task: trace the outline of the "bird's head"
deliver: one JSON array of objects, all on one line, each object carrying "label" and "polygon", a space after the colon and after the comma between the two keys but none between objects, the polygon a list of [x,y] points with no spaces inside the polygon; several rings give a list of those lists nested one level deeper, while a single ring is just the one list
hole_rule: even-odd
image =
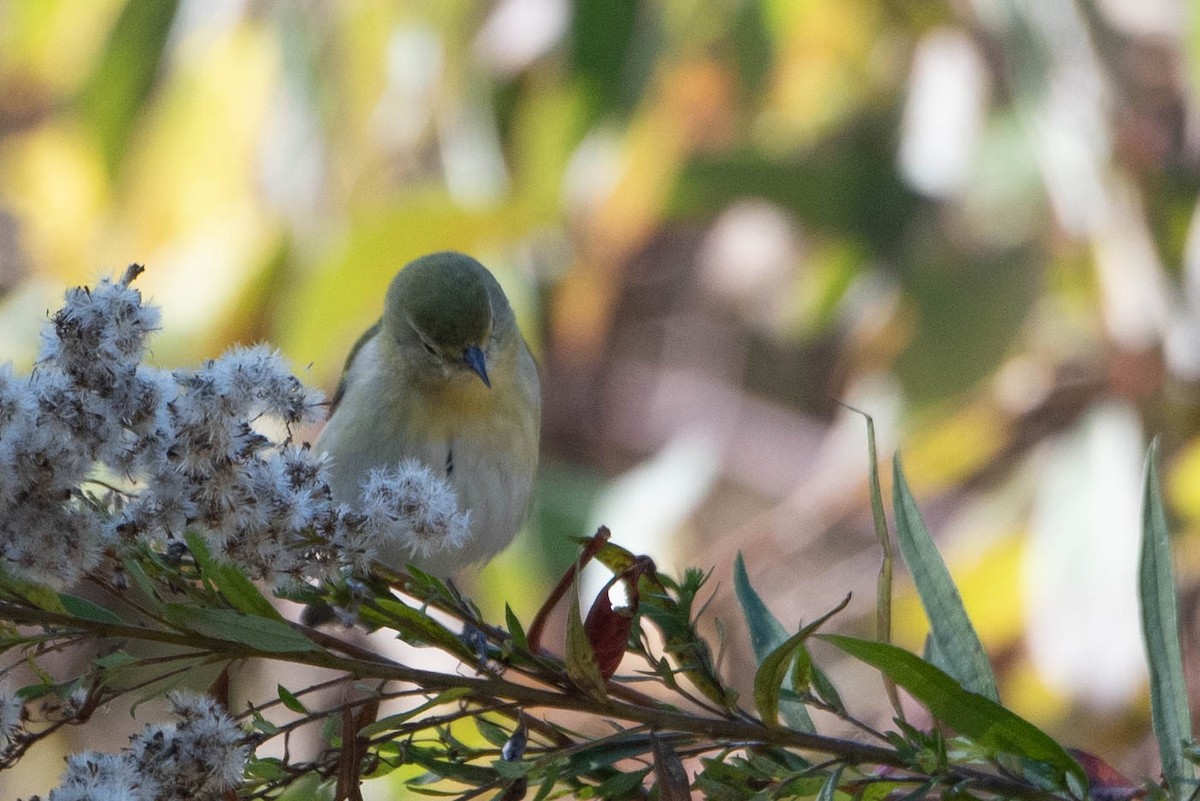
[{"label": "bird's head", "polygon": [[476,260],[457,252],[440,252],[421,257],[404,267],[391,283],[386,296],[382,333],[397,344],[404,359],[418,368],[418,374],[449,379],[469,371],[490,387],[488,364],[497,346],[515,327],[512,311],[499,285],[489,271]]}]

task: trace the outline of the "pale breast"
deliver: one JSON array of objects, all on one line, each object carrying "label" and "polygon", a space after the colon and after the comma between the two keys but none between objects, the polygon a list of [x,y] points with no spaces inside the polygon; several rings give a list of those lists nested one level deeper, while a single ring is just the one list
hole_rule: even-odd
[{"label": "pale breast", "polygon": [[[482,393],[460,409],[441,400],[438,392],[419,392],[402,379],[403,367],[382,350],[377,337],[364,344],[354,358],[354,379],[347,384],[343,398],[315,445],[332,459],[331,488],[338,499],[353,505],[357,501],[362,481],[372,468],[397,464],[408,457],[418,459],[449,480],[458,495],[460,509],[470,510],[472,538],[461,552],[440,552],[416,562],[422,569],[448,576],[461,566],[486,560],[507,545],[526,517],[537,461],[540,400],[536,368],[523,343],[507,364],[497,362],[491,391],[478,382],[464,386],[464,391]],[[382,560],[399,568],[414,558],[397,546],[380,554]],[[403,395],[385,394],[389,386]]]}]

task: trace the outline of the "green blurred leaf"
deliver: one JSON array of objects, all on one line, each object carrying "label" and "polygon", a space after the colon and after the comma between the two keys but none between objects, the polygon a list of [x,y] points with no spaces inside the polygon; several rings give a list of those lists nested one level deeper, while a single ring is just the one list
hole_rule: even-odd
[{"label": "green blurred leaf", "polygon": [[994,675],[985,651],[966,612],[959,592],[926,527],[904,476],[898,453],[894,459],[893,505],[901,553],[913,576],[916,587],[931,627],[931,636],[948,672],[966,688],[994,700],[999,698]]},{"label": "green blurred leaf", "polygon": [[840,130],[800,156],[769,158],[749,148],[729,154],[699,156],[686,167],[676,185],[669,212],[682,219],[712,215],[736,201],[749,196],[774,202],[795,215],[804,225],[828,233],[842,234],[864,245],[874,257],[880,253],[892,258],[898,252],[919,203],[918,196],[900,179],[895,168],[895,109],[883,109],[849,120]]},{"label": "green blurred leaf", "polygon": [[821,668],[811,661],[809,656],[810,661],[811,681],[812,689],[818,697],[830,707],[840,712],[846,712],[846,707],[836,687]]},{"label": "green blurred leaf", "polygon": [[908,651],[889,644],[838,635],[818,635],[823,639],[863,662],[877,668],[929,709],[936,718],[967,738],[996,753],[1009,753],[1047,764],[1061,773],[1064,785],[1068,773],[1085,782],[1086,777],[1081,767],[1062,746],[1035,726],[989,698],[966,690],[952,677]]},{"label": "green blurred leaf", "polygon": [[164,608],[165,616],[170,623],[182,629],[216,639],[240,643],[261,651],[282,653],[320,650],[318,646],[299,633],[284,621],[253,616],[232,609],[210,609],[183,603],[167,603]]},{"label": "green blurred leaf", "polygon": [[629,101],[633,98],[622,97],[622,82],[636,77],[627,67],[627,61],[637,28],[636,23],[640,5],[636,0],[608,0],[604,2],[590,2],[574,3],[571,29],[572,67],[587,88],[598,117],[622,100]]},{"label": "green blurred leaf", "polygon": [[[746,571],[743,556],[739,551],[735,559],[733,575],[735,594],[745,617],[756,662],[760,667],[767,657],[789,639],[788,631],[772,614],[753,587]],[[784,698],[780,703],[779,710],[788,726],[799,731],[815,732],[815,727],[804,705]],[[796,685],[793,677],[787,676],[783,682],[782,689],[795,689]],[[806,653],[801,657],[812,663]]]},{"label": "green blurred leaf", "polygon": [[763,722],[768,726],[778,726],[778,717],[780,694],[790,666],[798,651],[803,648],[804,642],[828,620],[847,606],[851,597],[848,594],[839,605],[811,623],[805,626],[774,649],[762,659],[754,678],[754,691],[755,703]]},{"label": "green blurred leaf", "polygon": [[1142,542],[1139,570],[1139,592],[1143,629],[1150,673],[1151,710],[1153,726],[1168,787],[1174,799],[1184,799],[1194,793],[1195,766],[1187,759],[1185,749],[1193,738],[1179,634],[1176,592],[1173,577],[1169,532],[1163,507],[1157,465],[1158,444],[1154,440],[1147,456],[1143,505]]},{"label": "green blurred leaf", "polygon": [[[164,694],[174,689],[184,688],[194,691],[202,691],[211,686],[227,663],[219,661],[196,660],[186,670],[180,671],[172,670],[164,673],[160,667],[148,665],[145,670],[140,672],[132,670],[123,677],[128,688],[140,690],[133,698],[130,708],[130,715],[135,717],[139,707],[145,703],[161,701]],[[146,684],[146,675],[156,672],[162,674],[160,678]]]},{"label": "green blurred leaf", "polygon": [[136,120],[159,75],[169,32],[178,7],[178,0],[130,0],[125,5],[112,31],[101,59],[79,97],[79,104],[85,118],[98,137],[109,171],[115,173],[128,149],[127,144]]},{"label": "green blurred leaf", "polygon": [[1029,247],[966,253],[955,249],[931,217],[925,217],[911,234],[899,276],[915,324],[912,339],[896,359],[895,369],[911,402],[917,407],[959,394],[992,374],[1025,327],[1025,321],[1042,285],[1042,258]]}]

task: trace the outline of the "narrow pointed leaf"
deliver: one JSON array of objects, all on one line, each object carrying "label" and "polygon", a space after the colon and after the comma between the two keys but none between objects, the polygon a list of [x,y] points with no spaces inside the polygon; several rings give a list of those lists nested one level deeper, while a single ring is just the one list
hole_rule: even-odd
[{"label": "narrow pointed leaf", "polygon": [[93,602],[83,598],[60,592],[58,596],[64,609],[71,615],[81,619],[103,623],[118,624],[123,621],[112,611]]},{"label": "narrow pointed leaf", "polygon": [[466,662],[474,661],[477,655],[466,642],[424,611],[394,598],[377,597],[360,607],[359,618],[365,623],[395,630],[402,641],[419,646],[426,645],[436,647]]},{"label": "narrow pointed leaf", "polygon": [[[733,577],[736,596],[745,617],[756,662],[761,666],[764,659],[788,639],[788,631],[769,610],[750,582],[741,552],[735,558]],[[795,701],[785,699],[780,702],[779,711],[788,726],[798,731],[815,732],[815,727],[804,705]],[[795,679],[789,676],[783,685],[784,689],[796,689]]]},{"label": "narrow pointed leaf", "polygon": [[834,801],[843,770],[843,766],[839,765],[828,777],[822,786],[816,797],[815,801]]},{"label": "narrow pointed leaf", "polygon": [[252,582],[235,565],[217,562],[213,557],[207,543],[202,536],[194,532],[186,532],[184,536],[189,549],[195,559],[203,577],[209,580],[233,607],[247,614],[276,620],[282,622],[284,619]]},{"label": "narrow pointed leaf", "polygon": [[308,710],[296,695],[279,683],[277,686],[277,694],[284,707],[299,714],[308,714]]},{"label": "narrow pointed leaf", "polygon": [[1086,777],[1081,767],[1062,746],[1035,726],[989,698],[965,689],[951,676],[926,662],[916,655],[894,645],[839,635],[820,635],[821,639],[829,642],[859,660],[880,670],[921,703],[940,721],[981,746],[994,752],[1014,754],[1048,765],[1061,774],[1064,787],[1067,774],[1072,774],[1081,782],[1086,783]]},{"label": "narrow pointed leaf", "polygon": [[565,665],[569,678],[583,691],[597,698],[607,697],[606,686],[581,617],[577,585],[570,590],[570,606],[567,621],[565,656]]},{"label": "narrow pointed leaf", "polygon": [[669,743],[658,737],[653,737],[654,770],[656,774],[660,801],[688,801],[691,797],[690,782],[681,759]]},{"label": "narrow pointed leaf", "polygon": [[944,661],[947,671],[965,688],[995,701],[999,698],[994,674],[981,642],[968,616],[957,588],[922,519],[916,503],[909,489],[897,454],[894,461],[893,505],[901,554],[911,573],[931,627],[935,650]]},{"label": "narrow pointed leaf", "polygon": [[[867,427],[869,470],[868,474],[873,523],[881,549],[881,561],[877,581],[876,639],[883,642],[891,642],[894,559],[892,541],[887,523],[880,479],[874,422],[871,416],[863,412]],[[885,691],[896,715],[901,721],[906,717],[895,684],[885,678]]]},{"label": "narrow pointed leaf", "polygon": [[521,651],[528,650],[528,643],[525,631],[522,625],[516,615],[507,603],[505,606],[505,616],[509,634],[512,640],[513,647]]},{"label": "narrow pointed leaf", "polygon": [[798,650],[803,648],[804,642],[829,619],[844,608],[849,602],[851,596],[847,596],[837,607],[803,628],[785,641],[764,658],[759,666],[754,679],[754,694],[756,706],[763,722],[768,726],[777,726],[781,691],[790,666]]},{"label": "narrow pointed leaf", "polygon": [[397,729],[406,722],[429,710],[458,700],[470,694],[470,688],[464,687],[456,687],[442,692],[418,706],[393,715],[385,717],[363,726],[359,731],[359,736],[369,738],[381,733]]},{"label": "narrow pointed leaf", "polygon": [[1151,445],[1147,460],[1144,493],[1142,543],[1139,570],[1139,590],[1143,630],[1149,666],[1152,722],[1159,748],[1163,772],[1173,799],[1183,799],[1194,791],[1194,765],[1186,758],[1185,747],[1193,738],[1182,662],[1178,623],[1178,613],[1171,559],[1168,527],[1162,502],[1157,467],[1157,441]]},{"label": "narrow pointed leaf", "polygon": [[178,628],[216,639],[243,644],[260,651],[281,653],[320,650],[318,646],[285,622],[248,615],[235,610],[204,608],[182,603],[170,603],[165,605],[164,612],[168,621]]}]

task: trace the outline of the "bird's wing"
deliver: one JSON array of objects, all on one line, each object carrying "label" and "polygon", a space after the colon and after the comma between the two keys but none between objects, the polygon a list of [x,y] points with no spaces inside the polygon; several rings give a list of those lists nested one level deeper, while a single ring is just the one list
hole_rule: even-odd
[{"label": "bird's wing", "polygon": [[340,380],[329,406],[328,417],[333,415],[345,393],[352,364],[356,356],[367,342],[371,340],[381,329],[382,319],[364,332],[352,347],[347,357]]}]

